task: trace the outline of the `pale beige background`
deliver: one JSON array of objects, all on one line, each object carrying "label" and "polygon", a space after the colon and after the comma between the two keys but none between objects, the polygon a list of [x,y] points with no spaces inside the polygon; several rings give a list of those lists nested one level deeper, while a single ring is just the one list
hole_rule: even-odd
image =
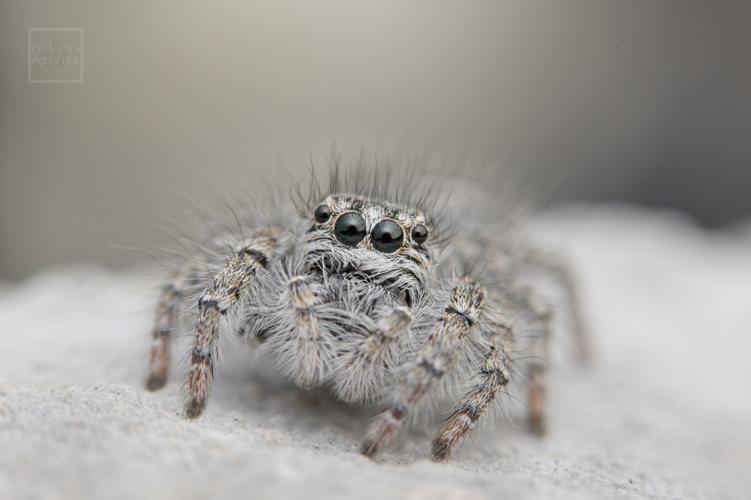
[{"label": "pale beige background", "polygon": [[[543,177],[558,197],[616,198],[686,209],[709,224],[724,223],[747,213],[751,150],[751,8],[748,2],[635,1],[499,2],[403,2],[57,1],[0,0],[0,278],[19,279],[46,265],[90,260],[121,267],[144,257],[112,249],[108,244],[152,245],[159,235],[148,223],[177,215],[185,201],[174,193],[234,188],[280,162],[291,166],[307,164],[309,156],[320,159],[335,145],[346,153],[364,147],[379,153],[440,151],[460,155],[465,151],[490,164],[512,164],[532,178]],[[27,29],[31,27],[82,27],[85,31],[85,74],[83,84],[28,84],[27,79]]]}]

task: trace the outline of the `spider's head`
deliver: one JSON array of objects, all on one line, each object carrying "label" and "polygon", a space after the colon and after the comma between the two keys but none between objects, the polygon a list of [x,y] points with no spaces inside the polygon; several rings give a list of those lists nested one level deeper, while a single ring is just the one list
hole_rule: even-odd
[{"label": "spider's head", "polygon": [[337,194],[326,197],[310,215],[312,225],[307,235],[305,245],[305,260],[310,270],[327,275],[343,276],[349,279],[381,286],[404,296],[408,304],[419,296],[424,285],[431,257],[429,246],[431,239],[431,227],[424,214],[414,209],[353,195]]}]

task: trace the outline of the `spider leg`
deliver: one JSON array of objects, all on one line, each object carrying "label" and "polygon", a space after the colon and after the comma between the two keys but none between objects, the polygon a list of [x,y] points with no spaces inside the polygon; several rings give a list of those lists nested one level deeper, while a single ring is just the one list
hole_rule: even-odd
[{"label": "spider leg", "polygon": [[197,281],[197,268],[194,263],[176,272],[171,281],[163,286],[160,292],[157,307],[155,324],[152,333],[152,341],[150,349],[149,372],[146,382],[146,387],[153,391],[162,388],[166,382],[170,358],[169,347],[172,331],[176,328],[178,307],[180,301]]},{"label": "spider leg", "polygon": [[576,351],[579,361],[586,363],[590,362],[592,358],[592,337],[582,316],[580,296],[577,280],[574,279],[570,270],[566,266],[561,266],[558,272],[558,278],[566,294],[568,304],[568,310],[572,320],[574,339],[576,346]]},{"label": "spider leg", "polygon": [[322,334],[318,317],[315,307],[319,302],[306,277],[301,275],[296,275],[289,279],[287,285],[289,303],[295,315],[295,327],[293,341],[290,348],[294,349],[296,353],[295,357],[299,362],[292,374],[296,381],[303,386],[313,386],[319,383],[325,378],[328,361],[325,342],[322,341]]},{"label": "spider leg", "polygon": [[545,407],[547,380],[547,357],[550,337],[549,322],[549,318],[543,318],[543,325],[544,330],[542,335],[535,338],[532,343],[530,351],[532,361],[528,368],[528,393],[529,423],[531,431],[538,436],[542,436],[546,430],[546,424]]},{"label": "spider leg", "polygon": [[528,414],[530,429],[535,435],[542,436],[546,430],[545,406],[547,381],[547,361],[551,335],[552,315],[552,307],[532,292],[525,299],[527,309],[532,316],[532,320],[540,325],[541,330],[531,338],[529,346],[529,363],[527,367],[528,393]]},{"label": "spider leg", "polygon": [[187,417],[192,418],[198,417],[204,410],[213,376],[214,363],[218,353],[217,342],[220,320],[237,302],[242,292],[255,282],[257,269],[266,265],[277,244],[278,231],[273,229],[259,231],[255,236],[247,239],[225,265],[211,280],[198,299],[195,325],[192,346],[190,367],[187,378],[187,389],[185,409]]},{"label": "spider leg", "polygon": [[[490,407],[499,391],[509,382],[510,378],[508,367],[510,360],[511,336],[505,337],[501,331],[490,336],[488,350],[484,363],[478,375],[476,384],[466,395],[463,400],[446,420],[438,433],[432,442],[431,451],[433,459],[439,461],[447,458],[450,453],[474,427],[477,422],[486,409]],[[503,330],[511,334],[508,327],[502,326]]]},{"label": "spider leg", "polygon": [[592,344],[591,335],[582,316],[580,294],[578,284],[570,268],[563,262],[550,255],[534,254],[532,258],[533,263],[549,273],[564,293],[565,305],[571,320],[577,357],[580,362],[585,363],[591,362]]},{"label": "spider leg", "polygon": [[403,331],[407,329],[413,318],[412,312],[409,308],[401,306],[395,308],[387,315],[380,319],[373,330],[350,351],[341,355],[342,363],[340,371],[347,374],[337,378],[335,382],[335,388],[339,396],[346,401],[354,401],[360,399],[368,400],[375,396],[384,381],[374,376],[374,372],[381,367],[380,363],[388,358],[388,351]]},{"label": "spider leg", "polygon": [[452,366],[455,360],[458,348],[476,323],[484,307],[485,292],[479,285],[465,277],[462,282],[453,288],[450,298],[441,316],[419,353],[415,364],[403,380],[392,403],[372,423],[362,444],[360,450],[365,456],[372,456],[393,438],[403,425],[408,414],[417,404],[433,383],[441,378]]}]

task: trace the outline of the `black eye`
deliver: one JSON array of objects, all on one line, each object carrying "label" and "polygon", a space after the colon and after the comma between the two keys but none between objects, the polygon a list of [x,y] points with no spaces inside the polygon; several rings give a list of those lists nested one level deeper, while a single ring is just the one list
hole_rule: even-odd
[{"label": "black eye", "polygon": [[391,253],[400,248],[403,240],[403,232],[400,226],[392,220],[383,220],[376,224],[371,233],[371,240],[375,248],[379,251],[386,253]]},{"label": "black eye", "polygon": [[326,205],[324,204],[317,207],[314,213],[314,216],[317,222],[321,223],[325,222],[330,218],[331,214],[331,209]]},{"label": "black eye", "polygon": [[341,242],[347,245],[353,246],[360,242],[365,236],[365,221],[362,216],[355,212],[349,212],[340,216],[336,222],[335,227],[335,234],[337,239]]},{"label": "black eye", "polygon": [[428,237],[428,231],[425,225],[418,225],[413,228],[411,235],[412,240],[417,243],[420,244],[424,243]]}]

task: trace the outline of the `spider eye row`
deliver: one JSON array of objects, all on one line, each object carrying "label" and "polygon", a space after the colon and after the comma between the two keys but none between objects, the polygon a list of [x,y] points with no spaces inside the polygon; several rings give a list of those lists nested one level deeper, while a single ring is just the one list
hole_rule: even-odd
[{"label": "spider eye row", "polygon": [[[377,223],[371,231],[371,241],[375,249],[384,253],[393,253],[401,247],[404,240],[404,233],[402,227],[391,219],[384,219]],[[349,246],[355,246],[366,237],[366,226],[364,218],[358,213],[351,211],[343,214],[337,218],[334,227],[334,232],[337,239],[342,243]],[[428,238],[428,230],[426,226],[419,224],[412,229],[411,240],[418,244],[424,244]],[[316,208],[313,216],[318,223],[324,223],[332,217],[332,210],[324,204]]]}]

